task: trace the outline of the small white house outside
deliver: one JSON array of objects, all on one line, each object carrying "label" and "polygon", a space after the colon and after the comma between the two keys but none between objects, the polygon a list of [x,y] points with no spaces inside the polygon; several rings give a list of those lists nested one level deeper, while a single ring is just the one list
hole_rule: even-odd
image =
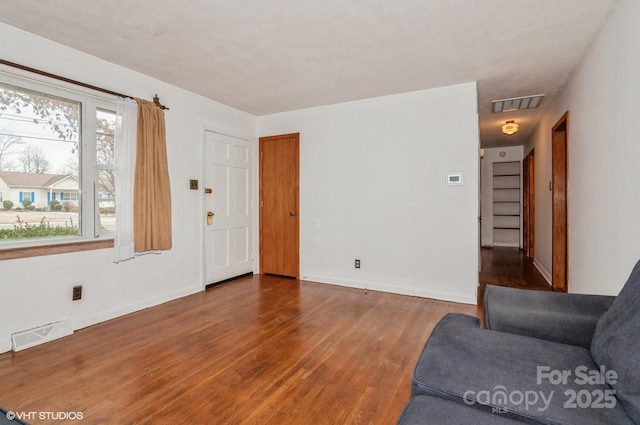
[{"label": "small white house outside", "polygon": [[79,204],[79,185],[78,178],[72,175],[48,174],[17,172],[10,172],[0,171],[0,206],[3,201],[8,200],[13,202],[13,208],[22,208],[24,200],[29,200],[36,208],[41,209],[48,208],[51,201],[56,200],[65,205],[77,208]]}]

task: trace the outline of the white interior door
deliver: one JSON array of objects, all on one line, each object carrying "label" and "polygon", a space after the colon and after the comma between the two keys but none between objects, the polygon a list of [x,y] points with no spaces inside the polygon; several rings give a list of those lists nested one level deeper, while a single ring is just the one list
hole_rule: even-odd
[{"label": "white interior door", "polygon": [[[253,232],[252,207],[252,165],[251,143],[245,140],[207,131],[205,141],[205,273],[206,285],[248,273],[253,271],[252,236]],[[212,214],[211,220],[206,216]]]}]

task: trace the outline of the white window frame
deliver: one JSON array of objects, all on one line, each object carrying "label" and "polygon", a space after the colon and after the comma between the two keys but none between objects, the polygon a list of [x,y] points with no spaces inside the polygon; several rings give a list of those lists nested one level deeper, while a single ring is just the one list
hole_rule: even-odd
[{"label": "white window frame", "polygon": [[97,188],[96,127],[96,114],[99,108],[116,112],[116,97],[93,91],[88,89],[80,91],[77,86],[60,82],[43,76],[32,77],[25,71],[7,70],[0,66],[0,82],[5,84],[38,92],[43,94],[81,102],[79,133],[80,138],[79,177],[80,190],[78,194],[78,200],[80,205],[79,224],[80,235],[74,236],[54,237],[42,239],[23,239],[0,243],[0,249],[23,248],[101,240],[113,240],[115,232],[104,231],[100,232],[97,230],[99,211]]}]

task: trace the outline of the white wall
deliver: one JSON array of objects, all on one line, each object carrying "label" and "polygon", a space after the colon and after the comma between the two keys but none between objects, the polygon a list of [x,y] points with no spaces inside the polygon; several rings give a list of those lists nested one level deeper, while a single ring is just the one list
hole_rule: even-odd
[{"label": "white wall", "polygon": [[[454,86],[259,117],[258,122],[260,136],[300,132],[300,267],[302,279],[473,303],[478,282],[478,128],[476,83]],[[464,171],[464,187],[445,187],[446,172]],[[354,269],[355,258],[362,259],[362,268]]]},{"label": "white wall", "polygon": [[[0,313],[0,352],[8,350],[11,333],[64,319],[72,319],[75,329],[198,291],[203,289],[202,264],[202,192],[188,190],[189,179],[202,179],[203,123],[208,128],[234,135],[252,138],[257,133],[255,117],[162,82],[0,23],[0,56],[4,59],[131,95],[150,99],[157,93],[170,110],[166,112],[167,143],[173,207],[173,249],[160,255],[149,255],[119,264],[113,264],[111,250],[102,250],[6,261],[0,261],[0,299],[4,301]],[[71,302],[71,291],[74,284],[84,284],[83,301]]]},{"label": "white wall", "polygon": [[[552,174],[551,155],[551,128],[562,115],[562,113],[551,119],[554,114],[552,105],[542,118],[540,123],[525,150],[527,154],[535,147],[534,168],[534,208],[535,244],[534,265],[550,283],[552,279],[552,193],[549,189]],[[573,285],[570,285],[569,291],[574,291]],[[573,276],[570,272],[570,281]],[[574,208],[570,204],[569,209]]]},{"label": "white wall", "polygon": [[[481,225],[481,245],[484,247],[494,247],[493,234],[493,164],[496,162],[504,162],[519,161],[522,165],[523,153],[523,146],[511,146],[513,147],[493,148],[488,148],[484,149],[484,156],[481,162],[481,214],[483,219]],[[522,225],[521,230],[520,244],[522,244]],[[521,207],[522,205],[522,190],[521,192]],[[504,156],[500,156],[501,152],[504,152]]]},{"label": "white wall", "polygon": [[551,128],[565,111],[569,110],[569,287],[571,292],[617,294],[640,256],[640,141],[640,124],[638,102],[640,95],[640,50],[637,45],[640,35],[640,2],[633,0],[623,0],[611,17],[578,68],[573,73],[561,94],[547,112],[527,150],[535,146],[536,182],[536,225],[536,261],[551,270],[551,204],[550,193],[544,190],[551,178]]}]

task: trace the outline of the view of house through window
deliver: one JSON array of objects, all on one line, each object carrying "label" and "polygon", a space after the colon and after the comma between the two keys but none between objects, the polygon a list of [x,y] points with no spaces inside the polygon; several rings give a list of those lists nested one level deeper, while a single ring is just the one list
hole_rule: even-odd
[{"label": "view of house through window", "polygon": [[[115,229],[115,200],[113,152],[115,113],[101,106],[105,101],[87,100],[72,92],[68,98],[0,82],[0,192],[2,196],[0,207],[0,244],[53,238],[94,237]],[[92,117],[85,120],[83,114]]]}]

